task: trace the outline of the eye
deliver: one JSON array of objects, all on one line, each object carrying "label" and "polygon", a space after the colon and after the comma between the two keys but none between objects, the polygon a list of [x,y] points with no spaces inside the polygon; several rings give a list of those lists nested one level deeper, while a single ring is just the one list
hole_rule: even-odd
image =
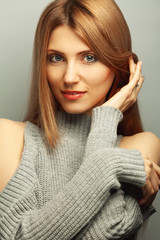
[{"label": "eye", "polygon": [[52,63],[56,63],[61,62],[63,61],[63,57],[60,55],[49,55],[48,57],[48,61]]},{"label": "eye", "polygon": [[97,59],[94,55],[88,54],[90,55],[86,55],[84,58],[84,59],[87,63],[91,63],[97,61]]}]

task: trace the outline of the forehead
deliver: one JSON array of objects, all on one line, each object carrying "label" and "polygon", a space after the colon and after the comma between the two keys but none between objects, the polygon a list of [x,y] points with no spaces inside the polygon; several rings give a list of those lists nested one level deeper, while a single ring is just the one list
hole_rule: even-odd
[{"label": "forehead", "polygon": [[67,26],[59,26],[53,30],[50,37],[48,46],[48,50],[52,50],[52,49],[63,52],[78,52],[90,50],[90,49],[83,39],[78,36],[78,35],[71,27]]}]

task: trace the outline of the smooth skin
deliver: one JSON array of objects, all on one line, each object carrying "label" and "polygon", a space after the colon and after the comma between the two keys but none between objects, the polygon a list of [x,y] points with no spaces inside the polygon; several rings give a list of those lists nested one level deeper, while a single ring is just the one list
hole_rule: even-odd
[{"label": "smooth skin", "polygon": [[[106,102],[104,102],[107,93],[112,83],[115,74],[106,66],[97,60],[95,55],[82,40],[69,27],[63,26],[61,28],[54,30],[51,36],[48,48],[47,67],[47,76],[53,92],[60,104],[61,110],[71,113],[91,114],[92,108],[102,105],[109,105],[119,109],[124,112],[135,102],[144,81],[141,72],[142,62],[139,62],[135,65],[132,58],[129,59],[130,73],[130,79],[129,83],[110,99]],[[123,137],[120,143],[119,148],[136,149],[140,151],[144,160],[145,169],[147,177],[145,185],[143,188],[144,198],[138,203],[145,207],[151,204],[155,197],[160,185],[160,169],[158,165],[160,162],[160,141],[158,137],[148,131],[128,137]],[[5,119],[0,119],[0,193],[4,188],[14,174],[21,160],[24,144],[24,135],[25,123],[21,122],[16,122]],[[87,93],[83,97],[75,101],[66,100],[60,92],[66,89],[84,91]],[[52,44],[54,40],[54,50]],[[139,83],[138,87],[135,86]]]},{"label": "smooth skin", "polygon": [[[99,106],[103,104],[105,100],[107,94],[112,84],[115,74],[110,68],[100,62],[95,55],[82,39],[68,26],[59,26],[52,32],[50,38],[48,47],[47,68],[47,76],[50,86],[52,90],[53,94],[59,103],[62,110],[72,114],[78,114],[76,113],[87,114],[91,114],[93,107]],[[76,100],[70,100],[65,98],[63,94],[61,94],[65,91],[77,91],[84,92],[84,96]]]}]

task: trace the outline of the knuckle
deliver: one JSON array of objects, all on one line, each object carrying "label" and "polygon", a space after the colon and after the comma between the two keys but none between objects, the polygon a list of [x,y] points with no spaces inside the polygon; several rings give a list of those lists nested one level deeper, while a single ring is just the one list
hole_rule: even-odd
[{"label": "knuckle", "polygon": [[149,167],[152,168],[153,166],[153,162],[150,160],[148,160]]},{"label": "knuckle", "polygon": [[149,163],[150,161],[150,159],[146,154],[145,158]]},{"label": "knuckle", "polygon": [[133,103],[135,103],[137,99],[135,98],[133,101]]},{"label": "knuckle", "polygon": [[149,177],[151,173],[151,171],[152,171],[150,167],[148,168],[147,169],[148,179],[149,181]]},{"label": "knuckle", "polygon": [[148,167],[151,168],[153,167],[153,162],[147,157],[145,157],[145,159],[147,162]]},{"label": "knuckle", "polygon": [[147,172],[145,185],[147,188],[149,184],[150,183],[149,174]]},{"label": "knuckle", "polygon": [[152,195],[155,194],[155,190],[152,188],[150,191],[151,196]]},{"label": "knuckle", "polygon": [[130,98],[131,103],[135,103],[136,102],[136,98],[133,94]]}]

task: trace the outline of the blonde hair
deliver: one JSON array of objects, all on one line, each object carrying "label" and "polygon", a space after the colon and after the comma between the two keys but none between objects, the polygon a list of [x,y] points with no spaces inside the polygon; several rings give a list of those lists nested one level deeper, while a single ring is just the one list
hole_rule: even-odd
[{"label": "blonde hair", "polygon": [[[115,71],[115,76],[114,82],[107,96],[108,99],[115,94],[121,87],[128,83],[129,77],[129,67],[128,60],[131,55],[136,63],[138,60],[137,56],[132,52],[131,43],[131,38],[127,23],[126,22],[122,13],[116,3],[112,0],[56,0],[49,4],[40,17],[35,36],[33,56],[32,79],[30,98],[27,114],[24,120],[26,121],[30,121],[40,127],[44,133],[48,142],[51,146],[55,146],[59,137],[59,134],[55,116],[57,105],[48,83],[46,75],[46,54],[49,40],[51,33],[57,26],[66,25],[70,26],[86,43],[95,53],[99,60]],[[129,110],[125,112],[123,121],[119,125],[118,133],[125,135],[130,135],[142,131],[142,128],[137,103],[135,103]]]}]

